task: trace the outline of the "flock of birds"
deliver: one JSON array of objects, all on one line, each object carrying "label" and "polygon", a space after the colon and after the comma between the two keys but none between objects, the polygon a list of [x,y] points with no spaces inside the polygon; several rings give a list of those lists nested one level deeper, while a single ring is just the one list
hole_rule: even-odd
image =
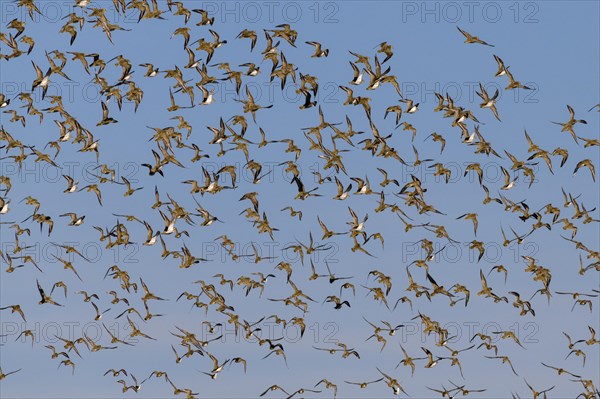
[{"label": "flock of birds", "polygon": [[[318,41],[299,39],[302,34],[286,23],[258,31],[243,29],[233,40],[249,40],[249,54],[258,60],[233,66],[218,57],[228,42],[216,32],[214,16],[201,9],[189,9],[181,2],[168,0],[163,8],[156,0],[112,0],[118,15],[134,12],[140,21],[175,18],[182,25],[171,34],[181,40],[183,62],[174,66],[132,63],[124,53],[110,58],[103,54],[70,51],[83,29],[100,30],[108,41],[126,40],[128,30],[108,19],[105,8],[94,7],[92,0],[76,0],[59,33],[67,37],[66,50],[44,51],[43,61],[31,61],[31,89],[10,98],[0,93],[2,163],[14,163],[19,170],[31,161],[61,169],[63,148],[70,147],[97,163],[95,183],[80,185],[77,176],[63,175],[62,195],[81,198],[78,210],[50,212],[41,193],[15,199],[11,177],[0,175],[0,208],[3,241],[14,234],[13,248],[0,254],[6,267],[1,278],[8,281],[23,269],[37,268],[35,286],[41,308],[68,307],[72,300],[89,304],[90,318],[102,322],[108,338],[101,342],[86,336],[72,337],[58,336],[56,345],[44,345],[52,361],[76,374],[77,365],[98,351],[114,351],[116,366],[105,373],[123,393],[140,391],[143,387],[161,383],[171,387],[174,395],[192,398],[202,394],[202,387],[221,373],[245,373],[247,368],[259,369],[267,362],[288,363],[284,338],[262,336],[260,324],[268,320],[283,326],[298,326],[302,336],[317,305],[325,302],[327,311],[350,312],[362,293],[400,319],[419,321],[433,343],[415,347],[395,343],[400,371],[364,364],[364,381],[321,379],[303,387],[273,384],[257,395],[268,396],[336,395],[385,384],[394,395],[410,395],[410,376],[435,367],[448,367],[449,382],[426,387],[433,396],[450,398],[485,392],[487,388],[466,382],[461,360],[465,352],[480,352],[479,368],[497,362],[523,380],[524,393],[514,386],[512,396],[546,397],[558,382],[578,387],[576,398],[598,398],[598,376],[584,377],[585,371],[598,372],[598,365],[586,365],[586,355],[598,348],[600,338],[592,324],[586,337],[564,332],[564,341],[565,365],[541,363],[560,377],[545,386],[533,386],[505,353],[513,344],[525,348],[513,330],[474,334],[467,347],[456,349],[442,322],[418,310],[422,303],[436,301],[436,306],[468,306],[473,297],[495,308],[505,303],[515,308],[518,317],[535,318],[536,296],[569,298],[574,310],[592,309],[600,293],[554,290],[551,267],[530,256],[522,256],[533,290],[517,292],[506,283],[518,266],[496,265],[488,270],[475,266],[481,284],[466,286],[430,266],[441,245],[459,243],[443,224],[435,224],[431,216],[462,220],[472,239],[467,245],[479,254],[476,265],[485,254],[485,242],[478,240],[478,214],[446,215],[440,200],[428,196],[428,183],[413,174],[407,183],[395,179],[400,165],[435,169],[436,185],[447,184],[453,173],[442,161],[447,140],[465,146],[478,158],[465,169],[465,175],[474,173],[483,204],[506,212],[497,232],[504,247],[532,240],[543,231],[551,231],[570,243],[579,261],[562,267],[595,280],[600,269],[600,252],[576,237],[581,226],[600,222],[580,195],[563,190],[564,203],[535,204],[511,198],[511,188],[524,183],[515,176],[521,174],[534,181],[538,163],[553,175],[562,167],[574,174],[586,173],[595,185],[595,158],[599,141],[580,132],[587,124],[570,105],[555,131],[568,133],[563,147],[543,148],[526,130],[521,144],[515,137],[513,149],[500,149],[485,138],[480,118],[490,112],[499,123],[503,114],[498,89],[493,94],[479,84],[480,106],[469,110],[445,93],[435,93],[439,104],[432,110],[447,121],[448,132],[424,135],[410,120],[420,109],[418,101],[403,96],[399,79],[392,74],[393,46],[383,41],[372,55],[350,50],[347,70],[339,72],[347,115],[333,118],[318,101],[319,78],[304,71],[293,56],[300,46],[312,46],[314,62],[325,62],[331,51]],[[88,227],[85,214],[120,205],[102,202],[105,191],[122,193],[126,200],[143,204],[142,191],[151,192],[150,212],[126,215],[116,212],[106,226],[92,226],[102,246],[126,248],[134,243],[163,248],[156,262],[174,261],[180,269],[196,268],[198,279],[181,292],[163,292],[160,286],[149,287],[141,274],[124,265],[107,266],[102,284],[111,284],[105,292],[93,291],[81,268],[88,260],[76,247],[53,241],[55,226],[75,236]],[[262,237],[273,239],[296,223],[304,226],[313,201],[339,200],[338,208],[347,218],[347,225],[332,225],[327,214],[315,217],[322,231],[308,231],[308,240],[298,240],[282,249],[299,255],[295,263],[276,256],[266,256],[253,244],[250,253],[240,253],[235,232],[215,238],[232,262],[246,257],[256,269],[205,275],[202,267],[215,259],[204,258],[189,238],[194,229],[205,237],[222,219],[242,218]],[[153,148],[142,165],[153,183],[153,190],[138,186],[103,162],[102,128],[117,123],[127,111],[132,119],[147,100],[142,87],[148,79],[166,79],[170,104],[166,110],[178,124],[151,128],[148,136]],[[167,301],[186,301],[213,339],[175,325],[170,329],[172,357],[139,380],[140,371],[116,367],[131,338],[159,343],[147,330]],[[417,234],[424,256],[405,265],[405,278],[390,277],[397,264],[366,271],[318,261],[316,255],[328,253],[337,242],[361,263],[374,264],[387,238],[372,229],[368,212],[357,211],[351,204],[356,197],[368,198],[371,212],[387,215],[389,223],[397,226],[397,235]],[[288,136],[275,138],[261,127],[260,119],[278,105],[255,99],[247,83],[262,77],[280,84],[281,91],[292,84],[303,99],[298,106],[314,124]],[[97,126],[84,126],[58,95],[46,94],[51,82],[70,81],[76,73],[92,81],[100,91]],[[27,26],[40,11],[37,0],[17,0],[25,18],[11,20],[0,34],[2,63],[39,54]],[[185,116],[206,106],[220,114],[212,86],[224,80],[235,85],[238,114],[221,116],[216,127],[189,123]],[[273,195],[274,186],[263,181],[270,174],[257,159],[261,151],[277,156],[291,178],[291,190],[282,185],[275,194],[291,204],[281,209],[267,209],[261,199]],[[218,355],[224,326],[256,341],[244,345],[262,353],[262,361],[247,361],[244,352],[228,359]],[[281,312],[250,321],[227,301],[234,295],[277,304]],[[54,259],[65,268],[51,270],[28,254],[24,239],[37,236],[57,247],[61,254]],[[364,344],[383,350],[404,324],[388,321],[376,322],[365,314],[364,321],[373,331]],[[377,176],[349,176],[344,157],[350,152],[395,166],[378,168]],[[358,346],[339,342],[332,346],[314,345],[315,357],[324,351],[344,362],[361,359]],[[506,84],[505,90],[530,90],[497,55],[490,54],[498,65],[490,74]],[[2,294],[1,319],[30,322],[30,308]],[[210,196],[239,198],[240,207],[227,216],[214,214],[202,204]],[[208,380],[184,387],[177,379],[177,369],[194,361]],[[56,129],[44,131],[49,138],[44,146],[30,144],[25,129],[51,118]],[[160,190],[165,181],[177,182],[180,168],[195,168],[201,178],[179,182],[184,189],[178,196]],[[499,162],[504,179],[498,187],[487,187],[481,163],[489,159]],[[372,108],[371,98],[389,87],[396,100],[385,109]],[[107,317],[128,321],[129,337],[115,335],[104,323]],[[439,156],[421,160],[415,139],[434,142]],[[317,154],[321,171],[301,174],[299,164],[307,154]],[[0,381],[27,370],[13,366],[20,360],[3,357]],[[459,32],[468,46],[494,46],[458,27]],[[268,220],[273,211],[289,215],[288,223],[276,227]],[[221,157],[225,165],[214,173],[202,167],[203,162]],[[410,133],[382,133],[381,118]],[[24,329],[16,339],[36,341],[34,331]],[[290,294],[276,299],[268,294],[274,285]],[[313,290],[317,281],[329,282],[331,292]],[[401,147],[414,152],[415,159],[403,159]],[[572,140],[577,147],[569,156],[566,143]],[[226,161],[234,156],[244,160],[240,166]],[[109,70],[118,71],[116,80],[106,77]],[[364,132],[354,129],[358,125],[369,126]],[[242,173],[252,177],[247,181],[239,180]],[[545,188],[558,190],[551,181]]]}]

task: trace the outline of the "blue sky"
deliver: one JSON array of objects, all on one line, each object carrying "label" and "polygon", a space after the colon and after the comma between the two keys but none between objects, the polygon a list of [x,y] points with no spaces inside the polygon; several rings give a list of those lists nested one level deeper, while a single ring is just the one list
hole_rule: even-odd
[{"label": "blue sky", "polygon": [[[121,53],[134,67],[133,81],[145,91],[137,113],[127,101],[120,112],[112,100],[108,105],[116,124],[95,127],[102,116],[99,91],[77,61],[69,61],[64,70],[73,82],[54,75],[48,95],[61,94],[65,109],[100,140],[100,160],[143,189],[124,199],[122,186],[102,184],[103,207],[90,192],[63,195],[65,170],[84,186],[98,181],[88,173],[97,165],[93,154],[77,152],[81,145],[64,143],[56,161],[64,170],[27,159],[20,173],[10,159],[0,160],[0,174],[11,177],[10,210],[0,220],[31,228],[31,237],[19,236],[45,273],[29,265],[12,273],[0,272],[1,307],[21,303],[28,325],[7,310],[0,312],[1,334],[0,364],[4,372],[23,369],[1,381],[0,397],[129,397],[105,370],[124,368],[142,380],[154,370],[166,370],[176,386],[192,388],[201,397],[250,398],[276,383],[291,392],[326,378],[339,385],[338,397],[392,397],[391,389],[381,382],[362,390],[343,381],[371,381],[380,377],[376,367],[398,379],[412,398],[436,397],[428,388],[450,387],[449,379],[470,389],[487,388],[481,397],[510,397],[511,392],[529,395],[524,379],[540,390],[557,384],[550,397],[574,397],[583,387],[539,363],[560,366],[599,385],[599,346],[580,346],[587,354],[586,366],[569,352],[563,330],[575,340],[589,338],[588,325],[600,332],[598,298],[592,298],[593,308],[575,307],[570,297],[553,294],[550,304],[539,293],[531,301],[537,316],[521,316],[512,305],[475,296],[481,288],[479,273],[502,263],[509,271],[506,286],[502,274],[491,273],[487,282],[501,296],[515,290],[528,300],[541,285],[532,279],[521,256],[532,256],[552,273],[551,290],[588,293],[600,286],[595,269],[579,276],[579,255],[587,256],[561,237],[563,224],[536,231],[521,244],[503,247],[500,227],[526,234],[532,221],[523,222],[498,204],[482,205],[483,193],[474,175],[463,176],[467,164],[479,161],[485,171],[484,183],[496,198],[503,183],[499,166],[510,168],[504,149],[522,160],[529,156],[523,130],[543,149],[566,148],[571,155],[562,169],[554,156],[554,176],[539,162],[532,186],[521,172],[516,187],[503,194],[514,201],[525,201],[534,212],[549,203],[561,208],[561,217],[572,217],[573,208],[563,208],[562,187],[590,210],[598,205],[600,192],[586,169],[572,175],[576,162],[588,158],[598,165],[598,147],[579,146],[553,122],[568,120],[567,103],[588,123],[574,126],[578,136],[598,139],[599,113],[587,110],[599,102],[599,3],[593,1],[503,2],[184,2],[187,8],[203,8],[216,18],[212,29],[229,42],[216,50],[210,65],[227,61],[236,71],[244,61],[260,64],[265,43],[261,33],[253,53],[248,40],[234,39],[244,27],[259,32],[287,22],[298,32],[297,49],[282,40],[279,48],[302,73],[319,77],[318,101],[328,122],[345,124],[347,114],[361,135],[353,137],[356,149],[338,141],[349,176],[338,175],[346,186],[352,177],[368,177],[374,190],[379,192],[382,167],[403,186],[416,174],[427,189],[427,201],[447,215],[420,215],[394,195],[396,186],[385,187],[386,203],[397,203],[418,223],[444,224],[456,246],[418,227],[408,232],[393,212],[374,213],[378,197],[354,195],[342,202],[333,200],[335,183],[320,184],[317,197],[295,201],[296,188],[280,163],[294,159],[281,142],[259,149],[250,145],[251,157],[273,171],[257,185],[242,176],[236,189],[194,198],[224,222],[205,227],[184,225],[191,237],[164,236],[169,249],[177,250],[185,243],[194,254],[212,261],[179,270],[177,259],[161,260],[161,246],[144,247],[145,226],[124,220],[136,246],[106,250],[92,226],[112,227],[118,220],[112,213],[134,215],[158,229],[164,222],[152,206],[157,185],[164,201],[167,193],[190,210],[196,207],[185,179],[203,180],[201,166],[214,171],[225,165],[237,165],[239,176],[246,161],[239,150],[220,156],[207,128],[242,112],[232,82],[218,82],[213,104],[169,113],[168,87],[174,80],[144,77],[143,62],[165,70],[188,63],[181,36],[170,37],[184,20],[166,13],[165,20],[142,20],[115,14],[109,1],[91,3],[108,9],[107,17],[130,31],[113,32],[114,46],[88,21],[71,47],[67,35],[58,33],[72,2],[45,2],[39,7],[46,16],[33,20],[3,0],[0,26],[7,35],[6,25],[16,17],[26,21],[25,34],[37,41],[31,55],[0,62],[0,92],[11,98],[30,88],[35,75],[31,61],[47,69],[45,50],[96,52],[106,61]],[[404,96],[420,104],[418,113],[401,116],[418,130],[414,142],[421,159],[432,158],[454,170],[449,184],[424,167],[414,168],[360,150],[359,141],[372,135],[362,107],[344,106],[345,93],[338,88],[352,80],[349,50],[372,57],[383,40],[394,46],[394,56],[386,63],[399,81]],[[208,314],[177,298],[182,291],[198,291],[197,279],[214,284],[241,318],[252,322],[273,314],[288,320],[303,313],[267,298],[284,298],[292,292],[277,264],[284,259],[293,264],[293,281],[314,300],[305,316],[307,331],[300,341],[294,328],[274,327],[272,338],[282,336],[289,367],[265,349],[229,332],[206,348],[221,360],[239,356],[248,360],[247,374],[236,364],[212,380],[200,371],[210,372],[210,358],[195,356],[176,365],[170,345],[177,345],[175,326],[202,334],[202,321],[226,322],[226,317],[211,308]],[[53,335],[81,337],[84,332],[108,346],[107,335],[77,291],[97,292],[104,323],[127,336],[125,317],[113,320],[126,307],[110,304],[109,290],[120,290],[116,281],[102,276],[114,264],[129,272],[133,280],[143,279],[155,294],[170,301],[151,303],[151,312],[165,314],[140,326],[158,341],[141,340],[134,345],[71,357],[76,364],[75,375],[57,364],[44,344],[62,348]],[[258,104],[275,106],[258,112],[256,125],[248,114],[248,141],[260,142],[259,126],[271,141],[291,138],[303,150],[297,163],[307,189],[318,186],[311,172],[326,173],[317,152],[311,151],[301,129],[319,124],[318,108],[299,110],[302,100],[291,81],[282,93],[277,79],[270,85],[266,60],[257,78],[244,77]],[[320,274],[326,273],[325,260],[337,276],[352,276],[357,295],[343,294],[352,307],[335,310],[324,298],[339,294],[339,282],[311,281],[308,257],[303,266],[286,247],[297,240],[307,243],[310,232],[321,243],[318,216],[334,231],[348,230],[349,206],[362,218],[368,212],[367,231],[384,235],[385,247],[372,240],[365,246],[375,257],[351,251],[352,241],[345,235],[329,239],[331,249],[312,258]],[[440,357],[450,352],[435,345],[435,337],[423,335],[417,312],[428,315],[457,336],[448,346],[467,349],[472,333],[513,329],[526,349],[509,340],[497,340],[499,354],[509,356],[519,376],[481,347],[460,354],[465,379],[446,361],[428,370],[420,360],[413,377],[408,367],[394,368],[401,358],[400,343],[414,357],[423,357],[422,345]],[[447,298],[434,296],[431,302],[404,291],[408,284],[405,266],[424,256],[414,244],[425,236],[443,251],[429,264],[430,275],[447,288],[458,282],[472,290],[469,305],[448,306]],[[153,163],[152,127],[176,126],[175,115],[182,115],[194,128],[190,139],[211,157],[191,164],[192,149],[176,149],[185,168],[167,164],[164,177],[150,176],[140,163]],[[433,91],[450,94],[457,104],[472,110],[480,121],[480,131],[504,159],[479,155],[460,141],[460,130],[432,109],[438,105]],[[410,132],[395,128],[393,118],[383,119],[386,106],[402,104],[390,84],[368,92],[365,83],[355,89],[355,95],[370,96],[374,123],[406,162],[414,160]],[[24,128],[2,112],[0,122],[18,140],[52,154],[44,144],[59,137],[53,114],[45,114],[43,125],[30,116]],[[261,298],[253,291],[247,298],[237,285],[232,293],[211,276],[220,273],[233,280],[256,271],[273,274]],[[408,294],[414,306],[400,305],[392,312],[371,297],[363,286],[377,286],[369,272],[376,269],[392,277],[391,303]],[[273,242],[239,214],[250,204],[237,200],[251,190],[259,193],[260,206],[276,230]],[[225,233],[247,254],[254,242],[264,255],[278,256],[257,265],[244,259],[235,263],[213,239]],[[73,258],[83,283],[56,261],[53,242],[77,245],[92,261]],[[52,216],[56,224],[50,238],[27,218],[33,209],[20,201],[29,194],[43,202],[40,212]],[[381,350],[364,318],[374,323],[384,320],[405,326]],[[51,296],[66,307],[39,306],[35,279],[47,290],[59,279],[69,285],[67,300],[57,290]],[[479,263],[467,244],[474,239],[471,222],[455,219],[466,212],[479,213],[478,239],[489,249]],[[501,57],[517,79],[534,90],[505,90],[507,77],[493,78],[497,68],[493,53]],[[499,123],[474,94],[480,82],[492,93],[499,87]],[[577,221],[577,239],[597,251],[599,224]],[[137,397],[167,397],[173,389],[157,378],[145,382]],[[357,349],[361,358],[342,359],[311,347],[334,347],[336,341]],[[199,13],[190,19],[191,41],[212,38],[206,26],[198,27]],[[3,253],[14,247],[14,231],[4,224],[0,226]],[[464,44],[458,26],[496,46]],[[328,58],[309,58],[315,49],[303,42],[315,40],[330,50]],[[68,226],[65,211],[87,216],[82,227]],[[443,155],[428,136],[435,131],[448,140]],[[120,71],[112,61],[101,76],[114,83]],[[290,205],[304,213],[301,222],[279,210]],[[15,339],[25,328],[35,331],[36,343]],[[423,270],[410,266],[416,282],[429,287]],[[51,106],[37,90],[33,95],[38,110]],[[127,296],[138,310],[144,310],[140,293]],[[7,108],[25,112],[17,98]],[[196,72],[185,70],[186,79],[199,80]],[[176,92],[177,104],[185,105],[188,98]],[[221,77],[222,71],[209,66],[210,75]],[[196,58],[205,61],[205,54],[196,51]]]}]

